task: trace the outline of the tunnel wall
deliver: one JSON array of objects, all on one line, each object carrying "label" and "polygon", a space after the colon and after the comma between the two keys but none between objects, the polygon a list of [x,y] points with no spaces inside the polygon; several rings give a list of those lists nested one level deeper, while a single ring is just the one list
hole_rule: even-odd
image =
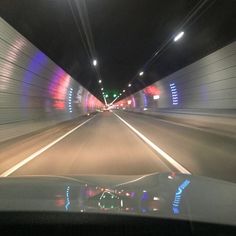
[{"label": "tunnel wall", "polygon": [[45,122],[45,126],[50,119],[51,124],[75,118],[79,116],[95,110],[103,104],[98,100],[61,68],[57,65],[19,33],[1,18],[0,19],[0,106],[0,123],[1,127],[7,124],[36,121]]},{"label": "tunnel wall", "polygon": [[144,110],[159,111],[166,109],[172,110],[173,109],[202,109],[208,111],[214,109],[236,109],[236,41],[230,44],[201,59],[190,65],[183,68],[153,84],[125,99],[117,103],[118,105],[122,105],[128,109],[140,111]]}]

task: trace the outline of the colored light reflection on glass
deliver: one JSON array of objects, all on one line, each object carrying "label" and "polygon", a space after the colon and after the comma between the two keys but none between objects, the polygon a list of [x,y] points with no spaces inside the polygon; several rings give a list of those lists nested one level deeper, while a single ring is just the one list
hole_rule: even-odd
[{"label": "colored light reflection on glass", "polygon": [[131,192],[131,196],[132,198],[135,197],[135,192]]},{"label": "colored light reflection on glass", "polygon": [[148,193],[145,191],[143,191],[143,193],[141,197],[141,201],[147,201],[148,199]]},{"label": "colored light reflection on glass", "polygon": [[147,211],[147,209],[145,208],[143,208],[141,209],[142,213],[146,213]]},{"label": "colored light reflection on glass", "polygon": [[68,212],[69,209],[70,203],[70,186],[68,186],[66,190],[66,201],[65,208]]},{"label": "colored light reflection on glass", "polygon": [[178,187],[175,193],[175,195],[174,199],[172,203],[172,210],[174,214],[179,214],[180,212],[179,206],[180,206],[182,196],[183,192],[184,189],[190,184],[190,180],[187,180],[187,179],[183,181]]},{"label": "colored light reflection on glass", "polygon": [[55,203],[57,207],[61,207],[65,205],[65,200],[63,196],[61,195],[56,195],[56,198]]}]

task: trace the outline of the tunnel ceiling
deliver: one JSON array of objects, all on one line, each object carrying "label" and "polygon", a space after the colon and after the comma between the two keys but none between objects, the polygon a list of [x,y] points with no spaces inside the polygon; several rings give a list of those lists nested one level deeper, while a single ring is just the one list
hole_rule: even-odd
[{"label": "tunnel ceiling", "polygon": [[[223,1],[169,0],[162,1],[154,0],[41,0],[34,1],[27,0],[0,0],[0,15],[4,19],[85,87],[101,100],[100,86],[97,81],[100,75],[102,79],[104,90],[118,93],[126,88],[130,80],[134,79],[131,87],[126,93],[134,92],[191,63],[225,45],[235,40],[236,32],[236,1],[232,0]],[[187,18],[187,22],[184,28],[185,36],[178,43],[169,42],[160,55],[156,58],[146,67],[144,77],[135,77],[147,61],[169,38],[175,34],[178,28]],[[191,10],[204,3],[203,7],[189,21],[187,17]],[[91,61],[95,56],[98,61],[97,71],[91,66]]]}]

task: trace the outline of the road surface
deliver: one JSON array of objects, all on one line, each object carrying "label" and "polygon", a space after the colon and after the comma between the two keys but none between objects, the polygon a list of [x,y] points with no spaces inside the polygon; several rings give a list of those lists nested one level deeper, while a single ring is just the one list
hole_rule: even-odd
[{"label": "road surface", "polygon": [[114,112],[116,113],[108,112],[99,113],[93,116],[81,118],[65,124],[61,124],[48,130],[0,144],[0,172],[1,176],[44,175],[79,175],[83,174],[96,175],[142,175],[157,172],[161,173],[170,171],[200,175],[236,182],[236,175],[235,168],[236,164],[235,155],[236,148],[235,143],[235,139],[214,134],[160,120],[154,117],[119,111]]}]

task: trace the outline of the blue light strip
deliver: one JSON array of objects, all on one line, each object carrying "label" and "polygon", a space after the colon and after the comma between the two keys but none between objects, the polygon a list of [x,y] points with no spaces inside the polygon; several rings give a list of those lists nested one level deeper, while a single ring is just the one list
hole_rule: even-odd
[{"label": "blue light strip", "polygon": [[72,107],[72,100],[73,92],[73,88],[70,88],[68,99],[68,108],[70,113],[72,113],[73,112]]},{"label": "blue light strip", "polygon": [[67,212],[69,210],[70,202],[70,195],[69,197],[70,193],[70,186],[68,186],[66,192],[66,201],[65,208]]},{"label": "blue light strip", "polygon": [[187,180],[187,179],[183,181],[178,187],[175,194],[175,197],[172,203],[172,210],[174,214],[179,214],[180,212],[179,206],[180,206],[183,190],[190,184],[190,180]]},{"label": "blue light strip", "polygon": [[178,97],[178,93],[175,83],[171,83],[170,86],[171,93],[172,99],[172,105],[178,105],[179,104]]},{"label": "blue light strip", "polygon": [[144,109],[145,108],[149,105],[148,104],[147,98],[145,93],[143,93]]}]

